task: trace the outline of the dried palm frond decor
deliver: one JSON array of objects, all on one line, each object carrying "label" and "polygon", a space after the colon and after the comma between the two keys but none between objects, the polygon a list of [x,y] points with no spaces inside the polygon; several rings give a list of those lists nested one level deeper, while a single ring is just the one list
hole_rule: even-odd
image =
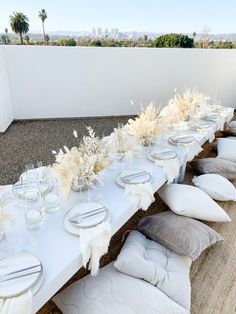
[{"label": "dried palm frond decor", "polygon": [[[99,181],[99,172],[105,168],[109,165],[108,156],[106,148],[104,144],[100,138],[96,137],[94,132],[91,127],[87,127],[88,135],[83,137],[83,138],[79,145],[70,149],[68,147],[64,147],[64,152],[61,148],[58,153],[54,151],[53,152],[56,156],[56,161],[53,165],[52,168],[59,182],[59,184],[65,196],[68,198],[70,193],[71,188],[78,186],[77,184],[78,180],[82,181],[83,186],[92,187],[96,181]],[[75,130],[73,135],[77,138],[77,133]]]},{"label": "dried palm frond decor", "polygon": [[154,144],[158,135],[160,131],[159,109],[155,107],[153,103],[152,103],[144,109],[142,107],[141,112],[136,119],[129,119],[129,120],[125,127],[128,133],[134,137],[139,143],[145,146],[149,145]]}]

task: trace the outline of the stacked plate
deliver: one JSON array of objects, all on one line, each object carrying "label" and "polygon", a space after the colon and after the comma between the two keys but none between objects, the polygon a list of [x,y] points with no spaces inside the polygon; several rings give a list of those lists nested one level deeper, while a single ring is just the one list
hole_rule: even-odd
[{"label": "stacked plate", "polygon": [[93,202],[82,202],[68,211],[65,215],[64,218],[64,226],[66,231],[70,233],[75,235],[79,235],[79,230],[82,229],[86,229],[95,227],[105,221],[110,220],[110,215],[108,209],[104,206],[99,203]]},{"label": "stacked plate", "polygon": [[37,293],[42,283],[43,279],[43,268],[41,263],[38,258],[30,254],[27,253],[17,254],[0,260],[0,299],[6,299],[14,297],[19,296],[31,289],[33,295]]},{"label": "stacked plate", "polygon": [[175,136],[170,136],[168,140],[169,142],[170,143],[175,145],[182,144],[189,144],[193,142],[194,141],[194,137],[193,136],[185,135],[177,135]]},{"label": "stacked plate", "polygon": [[201,118],[203,120],[209,121],[213,121],[217,120],[218,116],[218,114],[216,113],[206,113],[202,115]]},{"label": "stacked plate", "polygon": [[162,149],[155,149],[150,152],[147,156],[148,159],[155,162],[155,161],[160,160],[169,160],[173,159],[177,157],[177,153],[173,150],[166,148]]},{"label": "stacked plate", "polygon": [[152,178],[151,174],[147,170],[135,168],[131,168],[123,171],[116,177],[116,182],[120,187],[125,188],[126,185],[128,184],[132,185],[143,184],[151,181],[152,179]]},{"label": "stacked plate", "polygon": [[190,128],[194,130],[202,130],[210,128],[211,126],[210,124],[202,121],[198,121],[194,122],[191,122],[190,124]]}]

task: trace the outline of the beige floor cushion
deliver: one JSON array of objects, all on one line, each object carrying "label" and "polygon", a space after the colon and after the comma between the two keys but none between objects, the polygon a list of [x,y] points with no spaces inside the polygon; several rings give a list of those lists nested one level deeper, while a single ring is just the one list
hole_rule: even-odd
[{"label": "beige floor cushion", "polygon": [[149,283],[143,280],[129,276],[120,272],[114,268],[113,263],[112,263],[100,270],[96,278],[89,275],[71,285],[62,292],[54,297],[53,300],[59,308],[64,314],[189,314],[189,311],[185,309],[173,301],[157,288]]}]

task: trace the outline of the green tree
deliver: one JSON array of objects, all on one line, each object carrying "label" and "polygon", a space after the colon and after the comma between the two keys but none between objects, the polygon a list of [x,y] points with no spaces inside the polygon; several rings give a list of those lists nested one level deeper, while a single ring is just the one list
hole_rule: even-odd
[{"label": "green tree", "polygon": [[4,30],[5,34],[2,34],[1,38],[2,37],[3,44],[4,43],[6,45],[10,44],[10,40],[8,34],[8,28],[5,28]]},{"label": "green tree", "polygon": [[178,34],[172,33],[170,34],[162,35],[154,40],[153,44],[155,48],[156,47],[160,48],[167,47],[188,48],[193,48],[194,44],[194,40],[186,35],[182,34]]},{"label": "green tree", "polygon": [[45,26],[44,23],[47,18],[47,13],[45,9],[41,9],[41,12],[40,10],[38,16],[41,20],[42,22],[43,34],[43,38],[45,44],[46,42]]},{"label": "green tree", "polygon": [[63,38],[59,40],[59,45],[62,46],[76,46],[76,42],[74,38]]},{"label": "green tree", "polygon": [[20,40],[22,45],[24,44],[23,41],[23,34],[26,34],[29,30],[29,25],[27,16],[20,12],[13,12],[13,13],[10,17],[10,25],[12,29],[13,32],[20,35]]},{"label": "green tree", "polygon": [[148,37],[145,33],[144,38],[144,42],[146,43],[148,39]]},{"label": "green tree", "polygon": [[47,34],[46,33],[45,38],[46,44],[49,45],[50,39],[49,35]]},{"label": "green tree", "polygon": [[25,40],[27,44],[28,46],[29,44],[30,39],[28,35],[26,34],[24,37]]}]

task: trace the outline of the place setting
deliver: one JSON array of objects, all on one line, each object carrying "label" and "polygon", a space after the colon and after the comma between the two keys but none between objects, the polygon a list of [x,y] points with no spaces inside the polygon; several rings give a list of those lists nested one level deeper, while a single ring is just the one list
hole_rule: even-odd
[{"label": "place setting", "polygon": [[101,203],[89,201],[90,202],[82,202],[67,211],[64,217],[64,221],[63,222],[65,230],[69,233],[78,236],[80,235],[80,229],[88,229],[93,228],[106,221],[110,221],[111,216],[110,215],[110,211],[103,205]]},{"label": "place setting", "polygon": [[168,148],[156,148],[152,150],[147,154],[147,158],[152,161],[154,162],[162,160],[171,160],[176,158],[177,156],[177,155],[176,151],[172,150]]},{"label": "place setting", "polygon": [[182,144],[184,145],[193,143],[195,140],[193,136],[189,135],[188,135],[182,134],[184,135],[173,135],[169,137],[168,141],[169,143],[177,146],[178,144]]},{"label": "place setting", "polygon": [[219,114],[214,112],[210,112],[202,114],[201,119],[207,121],[216,122],[219,117]]},{"label": "place setting", "polygon": [[116,184],[120,187],[125,189],[126,185],[133,185],[144,184],[150,182],[152,182],[152,176],[150,172],[146,170],[137,168],[132,168],[124,170],[118,174],[115,180]]},{"label": "place setting", "polygon": [[157,147],[159,148],[155,148],[152,150],[150,152],[147,156],[148,160],[154,162],[156,166],[158,166],[162,167],[166,175],[167,179],[167,183],[170,183],[174,181],[174,180],[178,180],[179,175],[180,171],[180,164],[178,156],[176,151],[171,149],[167,147]]},{"label": "place setting", "polygon": [[17,306],[19,312],[25,313],[30,311],[32,303],[33,297],[39,290],[43,282],[44,276],[44,270],[41,261],[35,256],[28,253],[19,253],[4,258],[0,260],[0,298],[1,308],[4,312],[5,308],[9,308],[12,306]]}]

